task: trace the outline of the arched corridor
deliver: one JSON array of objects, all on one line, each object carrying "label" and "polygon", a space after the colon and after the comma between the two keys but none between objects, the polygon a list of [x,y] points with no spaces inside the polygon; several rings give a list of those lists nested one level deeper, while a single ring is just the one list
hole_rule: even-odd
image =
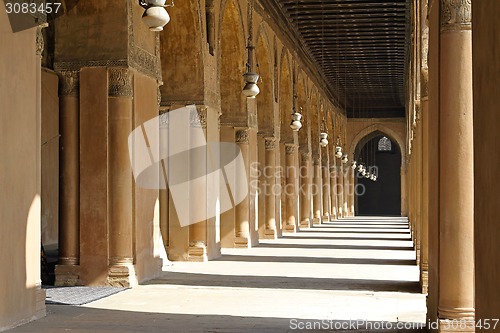
[{"label": "arched corridor", "polygon": [[[382,323],[388,328],[398,326],[406,332],[418,332],[425,323],[425,295],[420,293],[418,269],[406,218],[359,217],[346,219],[339,222],[330,222],[273,240],[262,240],[259,246],[249,249],[225,249],[221,258],[205,263],[178,262],[166,269],[162,276],[143,285],[79,307],[51,305],[47,318],[11,331],[15,333],[34,332],[58,333],[73,330],[99,333],[111,330],[123,332],[156,332],[159,327],[168,327],[168,332],[290,332],[313,325],[316,332],[320,323],[322,331],[380,332]],[[114,321],[104,325],[107,317]]]},{"label": "arched corridor", "polygon": [[[500,203],[495,178],[500,172],[498,125],[500,121],[498,83],[500,76],[500,0],[189,0],[45,1],[37,6],[22,0],[6,0],[0,7],[0,316],[0,332],[73,331],[273,332],[295,331],[289,320],[329,320],[340,323],[355,319],[376,323],[416,323],[432,332],[449,333],[487,331],[500,316],[500,241]],[[51,304],[67,297],[72,306]]]}]

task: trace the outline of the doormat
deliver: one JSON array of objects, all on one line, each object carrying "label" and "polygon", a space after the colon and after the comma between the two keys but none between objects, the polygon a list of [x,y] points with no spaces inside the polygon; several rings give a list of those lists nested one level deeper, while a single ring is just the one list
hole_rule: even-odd
[{"label": "doormat", "polygon": [[127,289],[129,288],[107,287],[61,287],[43,286],[46,291],[46,299],[45,304],[72,305],[81,305],[89,303],[115,294]]}]

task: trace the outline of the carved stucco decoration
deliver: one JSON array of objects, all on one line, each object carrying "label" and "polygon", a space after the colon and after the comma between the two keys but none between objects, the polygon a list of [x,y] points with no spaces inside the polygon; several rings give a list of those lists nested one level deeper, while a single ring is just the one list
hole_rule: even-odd
[{"label": "carved stucco decoration", "polygon": [[296,145],[294,144],[285,144],[285,152],[287,155],[294,154],[296,150]]},{"label": "carved stucco decoration", "polygon": [[114,97],[133,97],[132,78],[132,72],[127,68],[123,68],[117,67],[119,68],[109,68],[108,70],[109,84],[109,88],[108,95]]},{"label": "carved stucco decoration", "polygon": [[77,96],[79,93],[79,71],[69,70],[71,71],[63,71],[59,72],[60,82],[60,90],[59,92],[60,96]]},{"label": "carved stucco decoration", "polygon": [[266,137],[265,140],[265,149],[268,150],[274,150],[275,148],[276,138],[274,137]]},{"label": "carved stucco decoration", "polygon": [[444,28],[460,29],[464,29],[470,28],[471,22],[471,0],[441,0],[441,26]]},{"label": "carved stucco decoration", "polygon": [[236,133],[236,143],[241,144],[249,144],[249,141],[248,130],[244,129],[246,130],[238,130]]}]

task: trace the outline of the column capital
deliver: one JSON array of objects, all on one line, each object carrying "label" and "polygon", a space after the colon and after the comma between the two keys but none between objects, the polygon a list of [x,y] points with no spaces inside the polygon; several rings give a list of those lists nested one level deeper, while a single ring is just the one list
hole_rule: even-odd
[{"label": "column capital", "polygon": [[79,96],[79,70],[65,70],[63,71],[59,71],[58,73],[60,80],[60,87],[59,92],[60,96]]},{"label": "column capital", "polygon": [[133,97],[132,76],[132,72],[129,68],[125,67],[112,67],[108,69],[108,95],[112,97]]},{"label": "column capital", "polygon": [[207,125],[207,108],[204,106],[198,106],[197,105],[196,110],[191,110],[190,119],[190,126],[193,127],[201,128],[206,129]]},{"label": "column capital", "polygon": [[268,150],[274,150],[275,148],[276,138],[274,137],[266,137],[264,138],[265,142],[265,149]]},{"label": "column capital", "polygon": [[294,154],[296,150],[296,145],[292,143],[285,143],[285,153],[288,155]]},{"label": "column capital", "polygon": [[311,155],[311,153],[309,151],[305,150],[299,150],[301,157],[301,161],[303,162],[307,162],[309,159]]},{"label": "column capital", "polygon": [[471,0],[441,0],[441,30],[471,30]]},{"label": "column capital", "polygon": [[238,130],[236,133],[236,143],[239,144],[249,144],[249,140],[248,129],[241,129],[243,130]]}]

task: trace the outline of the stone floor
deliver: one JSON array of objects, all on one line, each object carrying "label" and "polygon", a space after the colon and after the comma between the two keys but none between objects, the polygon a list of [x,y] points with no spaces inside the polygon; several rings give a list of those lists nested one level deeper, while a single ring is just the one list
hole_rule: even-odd
[{"label": "stone floor", "polygon": [[406,220],[399,218],[356,218],[329,223],[270,241],[262,241],[257,248],[224,250],[223,258],[206,263],[174,263],[160,278],[149,283],[82,306],[47,305],[47,318],[28,324],[11,331],[16,333],[25,332],[174,332],[293,332],[297,331],[324,332],[418,332],[417,327],[425,322],[425,295],[419,293],[418,270]]}]

